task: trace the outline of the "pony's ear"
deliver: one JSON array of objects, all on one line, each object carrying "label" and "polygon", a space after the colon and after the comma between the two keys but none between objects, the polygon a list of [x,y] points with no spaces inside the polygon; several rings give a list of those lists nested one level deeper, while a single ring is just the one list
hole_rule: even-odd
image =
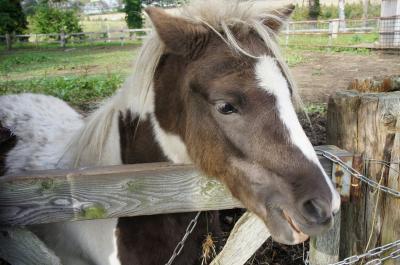
[{"label": "pony's ear", "polygon": [[271,12],[271,16],[264,20],[264,24],[268,27],[272,29],[274,31],[278,33],[283,25],[289,19],[295,8],[294,4],[290,4],[288,5],[283,7],[275,10]]},{"label": "pony's ear", "polygon": [[150,7],[145,9],[146,12],[150,18],[160,38],[166,46],[167,50],[173,53],[188,56],[197,52],[207,41],[209,32],[206,27],[201,24],[191,22],[185,19],[171,15],[159,8]]}]

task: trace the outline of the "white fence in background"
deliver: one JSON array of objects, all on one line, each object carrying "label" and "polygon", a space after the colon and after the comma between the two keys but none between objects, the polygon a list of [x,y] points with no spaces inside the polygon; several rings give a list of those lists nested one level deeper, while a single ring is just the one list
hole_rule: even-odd
[{"label": "white fence in background", "polygon": [[[369,19],[351,20],[341,20],[337,19],[312,21],[295,21],[289,22],[281,34],[285,45],[312,46],[325,46],[329,47],[342,46],[353,47],[376,48],[400,48],[400,16],[392,16]],[[18,44],[22,45],[26,44],[30,44],[34,47],[39,47],[40,44],[57,44],[62,47],[66,47],[68,44],[83,43],[110,42],[120,42],[122,46],[127,42],[145,38],[152,29],[146,28],[144,29],[131,29],[114,31],[67,33],[13,35],[12,34],[0,35],[0,44],[5,44],[9,50],[13,45]],[[359,42],[335,41],[341,36],[352,36],[356,39],[360,39]],[[361,39],[362,37],[367,35],[374,36],[365,41]],[[315,37],[325,40],[316,42]]]}]

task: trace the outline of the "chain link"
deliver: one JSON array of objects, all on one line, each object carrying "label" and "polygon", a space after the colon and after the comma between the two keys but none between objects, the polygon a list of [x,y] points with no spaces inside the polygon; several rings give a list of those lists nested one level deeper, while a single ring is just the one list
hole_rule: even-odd
[{"label": "chain link", "polygon": [[[366,259],[375,258],[364,264],[367,265],[379,265],[383,264],[383,262],[390,259],[394,260],[399,258],[400,256],[400,240],[396,241],[388,244],[372,249],[365,253],[364,254],[356,255],[349,257],[339,262],[331,264],[329,265],[350,265],[355,263],[363,259]],[[385,252],[391,250],[393,251],[388,255],[380,259],[380,255]]]},{"label": "chain link", "polygon": [[[364,259],[374,258],[371,260],[364,264],[367,265],[381,265],[385,261],[390,259],[394,260],[400,258],[400,240],[398,240],[387,244],[370,250],[364,254],[356,255],[347,258],[339,262],[328,265],[350,265],[355,263]],[[350,166],[349,166],[338,157],[332,153],[322,150],[316,150],[317,154],[322,156],[339,165],[348,172],[354,177],[360,180],[375,189],[378,189],[395,197],[396,198],[400,198],[400,191],[395,190],[389,187],[383,186],[377,182],[366,177]],[[382,258],[379,256],[383,253],[390,250],[394,250],[389,254]],[[304,264],[309,265],[309,257],[308,252],[304,260]]]},{"label": "chain link", "polygon": [[175,259],[181,252],[184,246],[185,242],[187,238],[193,231],[197,224],[198,219],[201,213],[202,212],[197,212],[196,216],[191,220],[187,227],[184,235],[180,242],[177,244],[174,250],[172,255],[168,261],[165,265],[171,265]]}]

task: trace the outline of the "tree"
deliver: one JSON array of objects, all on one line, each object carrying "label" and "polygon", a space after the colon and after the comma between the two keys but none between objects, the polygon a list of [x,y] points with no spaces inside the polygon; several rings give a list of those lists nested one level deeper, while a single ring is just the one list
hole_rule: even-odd
[{"label": "tree", "polygon": [[14,32],[18,34],[22,33],[27,27],[27,22],[25,14],[23,12],[21,5],[20,0],[0,0],[0,34],[4,35],[6,33],[12,33]]},{"label": "tree", "polygon": [[32,31],[36,33],[42,33],[46,34],[51,33],[58,33],[62,32],[69,33],[81,32],[82,30],[79,24],[79,18],[75,10],[64,10],[52,7],[47,3],[42,3],[36,10],[34,15],[29,19],[32,27]]},{"label": "tree", "polygon": [[142,10],[141,1],[139,0],[124,0],[125,4],[125,6],[124,10],[126,14],[125,18],[129,28],[141,28],[143,23],[142,14]]},{"label": "tree", "polygon": [[309,5],[309,10],[308,15],[311,20],[317,20],[319,15],[321,11],[320,4],[319,0],[310,0],[308,1]]}]

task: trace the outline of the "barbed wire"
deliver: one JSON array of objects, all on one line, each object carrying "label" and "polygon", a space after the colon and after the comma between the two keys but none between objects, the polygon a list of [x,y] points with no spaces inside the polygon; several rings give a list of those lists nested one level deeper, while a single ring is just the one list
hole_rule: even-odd
[{"label": "barbed wire", "polygon": [[393,196],[397,198],[400,198],[400,191],[391,188],[380,184],[374,180],[370,179],[359,172],[355,169],[350,166],[349,166],[338,157],[335,155],[327,151],[317,149],[316,151],[318,155],[320,155],[339,165],[345,170],[351,174],[354,177],[358,179],[375,189],[378,189]]},{"label": "barbed wire", "polygon": [[[389,260],[394,260],[400,258],[400,240],[398,240],[387,244],[374,248],[362,254],[351,256],[339,262],[333,263],[328,265],[350,265],[360,261],[364,259],[368,259],[373,258],[364,265],[381,265],[384,261]],[[337,156],[327,151],[321,150],[316,150],[317,154],[324,157],[333,162],[340,165],[344,170],[350,173],[350,175],[358,179],[373,188],[379,190],[397,198],[400,198],[400,191],[384,186],[377,182],[365,176],[350,166],[349,166]],[[372,159],[368,159],[367,161],[382,164],[391,168],[390,165],[392,163],[385,161]],[[307,253],[304,258],[304,264],[309,265],[309,253]],[[393,251],[384,257],[381,258],[380,255],[389,250]],[[399,171],[394,169],[397,173]],[[399,162],[395,162],[396,165]]]}]

